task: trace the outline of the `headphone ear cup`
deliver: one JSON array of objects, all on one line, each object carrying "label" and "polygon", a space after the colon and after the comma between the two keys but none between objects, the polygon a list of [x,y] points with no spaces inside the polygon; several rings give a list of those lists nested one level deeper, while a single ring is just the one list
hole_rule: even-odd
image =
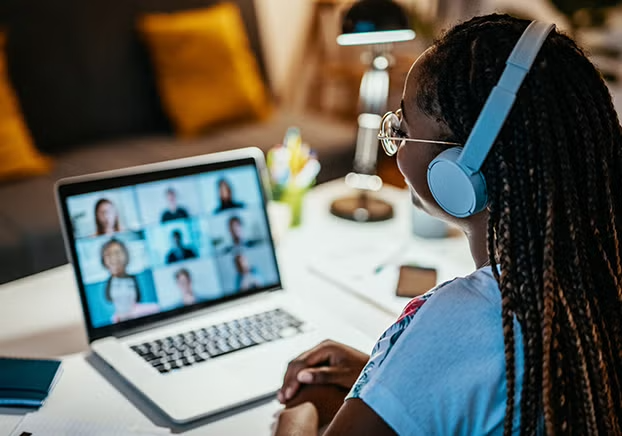
[{"label": "headphone ear cup", "polygon": [[487,203],[487,192],[485,180],[481,171],[473,172],[461,165],[458,161],[463,149],[462,147],[453,147],[439,154],[428,166],[427,177],[429,188],[434,198],[441,208],[451,215],[460,218],[468,217],[479,212],[484,209]]}]

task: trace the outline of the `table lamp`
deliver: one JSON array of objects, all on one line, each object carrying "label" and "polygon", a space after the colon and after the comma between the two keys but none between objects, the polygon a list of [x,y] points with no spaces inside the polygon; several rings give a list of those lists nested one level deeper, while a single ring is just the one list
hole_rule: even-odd
[{"label": "table lamp", "polygon": [[376,174],[378,139],[381,117],[386,111],[389,89],[390,48],[392,43],[411,40],[415,38],[415,33],[409,26],[408,16],[401,6],[391,0],[360,0],[345,13],[342,26],[342,32],[337,38],[337,43],[342,46],[369,45],[371,54],[371,62],[361,81],[359,96],[358,132],[352,172],[346,176],[346,184],[359,192],[354,196],[337,199],[331,204],[331,213],[342,218],[363,222],[382,221],[393,217],[393,209],[390,204],[371,195],[382,187],[382,180]]}]

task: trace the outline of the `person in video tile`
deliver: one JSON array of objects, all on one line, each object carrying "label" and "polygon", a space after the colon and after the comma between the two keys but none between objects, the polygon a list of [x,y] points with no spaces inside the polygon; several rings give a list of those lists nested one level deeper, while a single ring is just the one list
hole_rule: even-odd
[{"label": "person in video tile", "polygon": [[196,301],[196,297],[194,293],[193,288],[192,278],[190,273],[186,268],[182,268],[177,270],[175,274],[175,278],[177,286],[181,293],[182,299],[184,305],[193,305]]},{"label": "person in video tile", "polygon": [[166,196],[168,205],[168,209],[163,212],[161,219],[162,223],[179,219],[184,219],[189,217],[189,215],[185,208],[179,206],[176,191],[172,188],[168,188],[166,191]]},{"label": "person in video tile", "polygon": [[111,234],[120,231],[119,216],[118,212],[114,204],[106,198],[102,198],[97,201],[94,212],[96,224],[96,235],[102,235]]},{"label": "person in video tile", "polygon": [[262,280],[255,268],[250,265],[248,259],[242,254],[237,254],[234,258],[235,266],[237,273],[237,280],[236,289],[242,291],[254,289],[258,288],[262,286]]},{"label": "person in video tile", "polygon": [[229,253],[238,252],[245,247],[250,247],[255,245],[261,241],[256,240],[252,240],[245,237],[245,233],[243,224],[241,218],[237,216],[232,216],[228,222],[228,229],[230,234],[231,240],[231,246],[225,249],[225,253]]},{"label": "person in video tile", "polygon": [[159,311],[158,305],[154,303],[138,303],[141,299],[141,293],[136,277],[127,273],[127,268],[129,261],[129,254],[126,246],[119,240],[113,238],[103,245],[101,251],[101,260],[103,265],[110,273],[110,277],[106,283],[105,292],[105,297],[108,302],[112,303],[115,309],[112,319],[113,324],[119,322],[152,314]]},{"label": "person in video tile", "polygon": [[223,178],[218,181],[218,188],[220,203],[219,207],[214,211],[217,213],[230,209],[244,208],[244,204],[240,202],[236,202],[233,197],[233,193],[231,185],[229,181]]},{"label": "person in video tile", "polygon": [[176,229],[171,232],[171,236],[173,247],[169,251],[166,258],[166,262],[169,264],[184,260],[195,258],[197,257],[196,252],[190,248],[183,245],[183,239],[181,231]]}]

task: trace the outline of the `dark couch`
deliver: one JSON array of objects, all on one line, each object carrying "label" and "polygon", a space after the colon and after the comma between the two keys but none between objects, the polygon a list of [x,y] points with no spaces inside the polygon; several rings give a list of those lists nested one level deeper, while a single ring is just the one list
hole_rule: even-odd
[{"label": "dark couch", "polygon": [[[355,133],[353,126],[341,124],[315,115],[291,113],[279,107],[269,121],[238,123],[217,129],[196,140],[179,140],[173,136],[170,125],[162,111],[149,58],[135,31],[136,17],[141,13],[151,11],[168,11],[201,7],[213,4],[214,0],[1,0],[0,5],[0,25],[8,30],[7,53],[9,73],[30,130],[38,147],[54,157],[54,171],[48,176],[0,184],[0,283],[38,272],[66,262],[53,196],[53,183],[62,177],[254,145],[265,150],[280,141],[288,125],[298,125],[302,130],[303,138],[315,148],[323,165],[320,181],[343,175],[350,165]],[[242,12],[249,37],[264,77],[266,73],[253,0],[236,0]]]}]

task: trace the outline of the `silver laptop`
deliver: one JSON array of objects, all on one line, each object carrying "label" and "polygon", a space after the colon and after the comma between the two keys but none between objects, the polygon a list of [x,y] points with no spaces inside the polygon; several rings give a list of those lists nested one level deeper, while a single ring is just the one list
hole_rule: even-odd
[{"label": "silver laptop", "polygon": [[[313,322],[292,293],[283,290],[266,210],[265,165],[262,152],[254,147],[229,152],[177,160],[62,180],[57,183],[57,200],[68,254],[74,267],[90,344],[93,351],[175,422],[183,423],[274,394],[280,385],[287,361],[327,337],[320,326],[323,322]],[[341,325],[338,338],[365,347],[369,340]]]}]

